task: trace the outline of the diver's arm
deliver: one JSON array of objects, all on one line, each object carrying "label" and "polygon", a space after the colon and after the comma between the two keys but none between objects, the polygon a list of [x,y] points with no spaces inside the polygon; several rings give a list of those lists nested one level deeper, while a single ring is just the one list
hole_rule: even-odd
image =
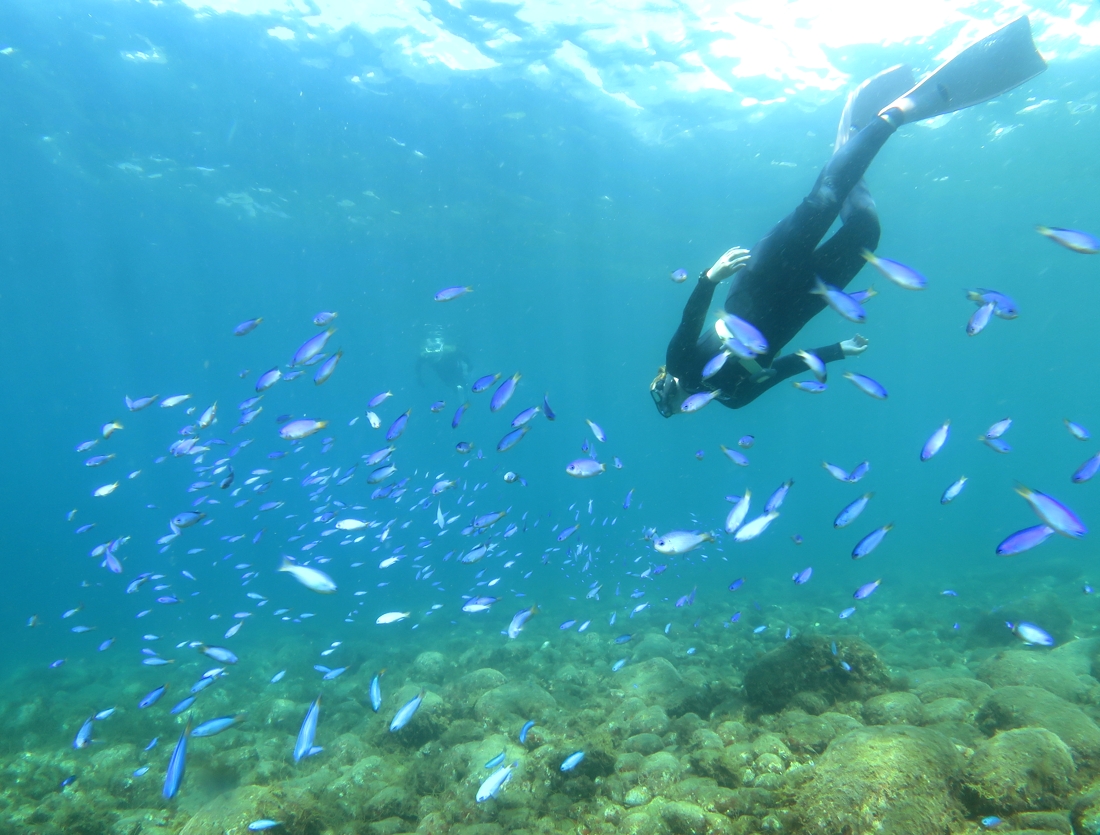
[{"label": "diver's arm", "polygon": [[720,256],[713,266],[702,273],[684,309],[680,325],[671,340],[666,353],[666,369],[675,376],[684,376],[691,363],[696,362],[697,345],[716,287],[723,279],[740,271],[747,265],[750,256],[749,251],[738,247],[733,247]]},{"label": "diver's arm", "polygon": [[701,278],[716,284],[746,267],[750,259],[750,251],[740,247],[732,247],[720,256],[713,266],[704,273]]},{"label": "diver's arm", "polygon": [[670,341],[666,353],[666,367],[673,376],[682,376],[684,368],[693,362],[697,343],[717,285],[706,277],[705,272],[700,277],[684,309],[680,325]]},{"label": "diver's arm", "polygon": [[[795,354],[788,354],[773,360],[769,370],[776,372],[768,376],[761,374],[751,380],[747,380],[736,389],[724,404],[735,409],[743,407],[777,384],[798,374],[809,370],[803,359]],[[816,355],[825,363],[835,362],[844,358],[846,354],[839,343],[815,349],[811,352]]]}]

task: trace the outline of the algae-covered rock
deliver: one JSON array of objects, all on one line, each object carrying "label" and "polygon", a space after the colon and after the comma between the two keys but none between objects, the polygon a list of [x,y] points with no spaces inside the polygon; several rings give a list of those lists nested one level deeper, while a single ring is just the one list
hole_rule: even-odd
[{"label": "algae-covered rock", "polygon": [[1037,687],[1011,686],[995,690],[983,704],[976,718],[977,723],[987,733],[1025,727],[1041,727],[1053,732],[1071,749],[1078,766],[1095,767],[1100,765],[1100,728],[1078,708],[1046,690]]},{"label": "algae-covered rock", "polygon": [[644,762],[639,770],[640,781],[646,785],[654,794],[661,794],[671,785],[678,780],[685,769],[676,757],[666,751],[661,751],[646,757]]},{"label": "algae-covered rock", "polygon": [[619,824],[618,831],[622,835],[662,835],[667,832],[659,818],[649,812],[647,808],[643,808],[626,815]]},{"label": "algae-covered rock", "polygon": [[985,814],[1049,809],[1058,807],[1070,790],[1075,768],[1070,750],[1058,736],[1042,728],[1022,728],[1002,732],[981,744],[966,766],[960,780],[963,800],[974,813]]},{"label": "algae-covered rock", "polygon": [[938,679],[922,683],[916,687],[914,691],[921,701],[926,704],[943,698],[964,699],[976,708],[981,705],[993,689],[986,683],[973,678],[952,677]]},{"label": "algae-covered rock", "polygon": [[[891,680],[888,671],[869,646],[857,638],[838,638],[834,641],[827,636],[801,635],[762,656],[750,666],[744,675],[744,689],[749,702],[763,712],[779,712],[799,694],[814,693],[825,703],[832,704],[839,700],[864,700],[885,690]],[[851,669],[845,671],[840,661],[847,663]],[[837,654],[832,653],[832,643],[837,645]]]},{"label": "algae-covered rock", "polygon": [[377,821],[396,817],[401,818],[416,818],[417,799],[401,785],[392,785],[384,788],[372,796],[368,802],[365,810],[371,819]]},{"label": "algae-covered rock", "polygon": [[1060,833],[1064,835],[1072,835],[1072,828],[1068,812],[1064,810],[1045,812],[1047,811],[1024,812],[1013,815],[1010,822],[1016,829],[1039,831],[1045,833]]},{"label": "algae-covered rock", "polygon": [[669,661],[663,658],[656,657],[623,669],[621,686],[624,691],[650,705],[661,705],[667,713],[679,713],[678,709],[691,694],[681,675]]},{"label": "algae-covered rock", "polygon": [[829,711],[820,715],[820,718],[831,726],[837,736],[845,734],[851,731],[859,729],[864,724],[851,715]]},{"label": "algae-covered rock", "polygon": [[1077,676],[1066,666],[1051,655],[1019,650],[1012,650],[999,653],[983,662],[977,671],[978,678],[995,688],[1016,685],[1041,687],[1068,701],[1080,703],[1087,701],[1090,693],[1096,688],[1096,681],[1089,676]]},{"label": "algae-covered rock", "polygon": [[498,725],[510,725],[530,719],[542,719],[557,708],[557,704],[554,698],[545,690],[531,683],[507,684],[485,692],[476,700],[475,713],[480,720]]},{"label": "algae-covered rock", "polygon": [[957,723],[970,721],[975,710],[971,703],[962,699],[945,697],[927,703],[922,706],[922,725],[933,725],[946,722]]},{"label": "algae-covered rock", "polygon": [[413,662],[411,676],[415,680],[428,682],[434,684],[441,684],[447,671],[451,665],[443,654],[435,651],[426,651],[419,654]]},{"label": "algae-covered rock", "polygon": [[1100,830],[1100,784],[1094,784],[1089,790],[1083,793],[1076,801],[1071,810],[1070,818],[1074,835],[1096,835]]},{"label": "algae-covered rock", "polygon": [[671,801],[660,805],[660,815],[663,822],[674,835],[707,835],[707,820],[705,812],[699,806],[683,801]]},{"label": "algae-covered rock", "polygon": [[892,692],[873,697],[864,704],[863,715],[865,722],[870,725],[915,725],[921,723],[923,716],[920,700],[914,694],[907,692]]},{"label": "algae-covered rock", "polygon": [[471,707],[482,694],[490,690],[504,685],[507,681],[507,677],[496,669],[485,667],[471,671],[450,685],[447,690],[448,699],[456,703]]},{"label": "algae-covered rock", "polygon": [[758,758],[765,754],[777,755],[784,762],[789,761],[792,756],[791,751],[780,736],[774,733],[764,733],[756,737],[751,744],[751,751],[754,757]]},{"label": "algae-covered rock", "polygon": [[782,717],[780,726],[783,732],[785,741],[790,749],[802,753],[821,753],[836,735],[836,731],[831,724],[820,716],[812,716],[800,711],[786,711]]},{"label": "algae-covered rock", "polygon": [[817,764],[813,777],[797,790],[795,808],[802,831],[808,835],[938,835],[950,831],[961,812],[951,794],[950,787],[961,765],[961,757],[953,745],[942,735],[929,729],[906,726],[876,726],[853,731],[833,741]]},{"label": "algae-covered rock", "polygon": [[645,635],[641,642],[635,648],[632,656],[635,663],[657,657],[668,659],[676,657],[676,651],[674,645],[665,635],[658,632],[652,632]]},{"label": "algae-covered rock", "polygon": [[660,705],[654,704],[643,708],[633,715],[629,721],[630,732],[635,735],[645,733],[663,735],[669,730],[670,721],[664,709]]},{"label": "algae-covered rock", "polygon": [[307,794],[291,802],[284,794],[269,787],[253,786],[241,786],[230,792],[216,796],[197,811],[180,831],[180,835],[222,835],[233,832],[247,833],[247,825],[253,821],[265,818],[279,820],[290,830],[298,820],[313,818],[315,811]]},{"label": "algae-covered rock", "polygon": [[649,733],[643,733],[631,737],[626,740],[623,745],[624,750],[630,752],[636,752],[646,756],[657,752],[664,748],[664,742],[659,736]]}]

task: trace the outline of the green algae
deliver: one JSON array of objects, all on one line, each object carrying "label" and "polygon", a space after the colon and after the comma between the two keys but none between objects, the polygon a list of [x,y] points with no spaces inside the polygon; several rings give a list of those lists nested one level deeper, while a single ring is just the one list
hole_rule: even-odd
[{"label": "green algae", "polygon": [[[1097,774],[1100,733],[1093,722],[1095,643],[1086,638],[1053,652],[988,652],[940,642],[933,652],[944,664],[917,670],[883,638],[889,664],[871,644],[848,635],[805,634],[785,643],[704,627],[684,636],[643,633],[628,664],[616,674],[609,669],[619,650],[605,634],[570,635],[554,647],[516,641],[501,648],[447,637],[430,650],[389,651],[383,711],[376,715],[363,703],[371,675],[384,663],[363,647],[356,667],[326,686],[318,739],[325,752],[295,765],[288,756],[306,707],[317,692],[301,683],[277,687],[237,675],[202,696],[203,717],[249,709],[246,722],[226,734],[192,742],[184,790],[173,803],[160,798],[165,746],[145,755],[142,744],[158,732],[167,740],[166,717],[131,708],[145,685],[127,685],[120,700],[110,676],[89,669],[80,675],[93,703],[118,702],[117,714],[99,724],[91,751],[74,751],[68,745],[79,721],[65,695],[40,688],[21,708],[1,711],[6,752],[0,762],[0,832],[126,835],[244,833],[249,820],[280,819],[287,834],[534,833],[732,833],[977,833],[979,815],[998,814],[1013,831],[1066,831],[1070,820],[1100,821],[1100,802],[1084,788]],[[501,752],[520,765],[499,797],[478,805],[473,796],[488,773],[483,765]],[[394,709],[424,687],[424,706],[401,733],[387,731]],[[301,651],[288,643],[271,662],[290,667]],[[579,749],[587,756],[572,772],[560,772],[562,760]],[[522,746],[516,732],[529,717],[537,722]],[[149,774],[134,778],[134,768],[149,763]],[[78,779],[63,791],[57,787],[71,773]]]}]

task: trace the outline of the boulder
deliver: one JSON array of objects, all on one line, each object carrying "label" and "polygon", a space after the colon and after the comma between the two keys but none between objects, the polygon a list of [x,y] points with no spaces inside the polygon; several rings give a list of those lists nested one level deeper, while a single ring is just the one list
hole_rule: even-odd
[{"label": "boulder", "polygon": [[960,780],[962,800],[974,814],[997,814],[1058,808],[1070,791],[1075,774],[1074,762],[1070,750],[1058,736],[1045,729],[1029,727],[1000,732],[980,745],[965,767]]},{"label": "boulder", "polygon": [[1023,686],[1010,686],[995,690],[983,704],[976,718],[978,724],[988,735],[996,731],[1027,727],[1044,728],[1056,734],[1072,750],[1076,766],[1092,768],[1100,766],[1100,728],[1077,707],[1042,688]]},{"label": "boulder", "polygon": [[1070,702],[1082,703],[1087,701],[1091,690],[1096,687],[1096,682],[1089,676],[1077,677],[1069,663],[1061,663],[1053,654],[1019,650],[1010,650],[999,653],[983,662],[977,671],[978,678],[995,688],[1018,685],[1041,687]]},{"label": "boulder", "polygon": [[863,718],[868,725],[915,725],[921,723],[923,716],[921,702],[914,694],[907,692],[890,692],[873,697],[864,704],[863,711]]},{"label": "boulder", "polygon": [[937,835],[954,830],[961,812],[951,793],[951,786],[961,766],[961,756],[949,740],[933,730],[901,725],[866,727],[853,731],[833,741],[819,761],[812,778],[796,790],[794,809],[804,835]]},{"label": "boulder", "polygon": [[[799,695],[812,694],[814,699],[801,699],[798,705],[808,712],[821,712],[818,707],[844,700],[864,700],[886,690],[890,680],[889,673],[869,645],[856,638],[846,637],[833,639],[829,637],[803,634],[762,656],[747,669],[744,678],[744,690],[751,705],[764,712],[779,712]],[[846,670],[841,665],[842,660],[850,667]],[[834,644],[838,648],[835,655],[832,650]]]}]

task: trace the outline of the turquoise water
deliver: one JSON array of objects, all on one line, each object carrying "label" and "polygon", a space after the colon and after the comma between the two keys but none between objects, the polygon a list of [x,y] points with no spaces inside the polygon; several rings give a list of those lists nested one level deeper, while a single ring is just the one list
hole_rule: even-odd
[{"label": "turquoise water", "polygon": [[[0,192],[5,452],[0,719],[1,831],[179,831],[189,819],[217,831],[217,804],[232,796],[241,818],[282,817],[287,831],[456,831],[473,824],[514,831],[627,831],[628,751],[616,712],[634,688],[675,721],[744,722],[750,737],[764,727],[739,689],[752,660],[802,634],[866,640],[898,680],[975,669],[994,652],[1023,646],[1000,622],[1023,610],[1062,644],[1088,638],[1096,628],[1092,539],[1055,538],[1011,560],[994,555],[999,541],[1039,520],[1012,488],[1017,482],[1053,495],[1095,525],[1096,488],[1068,478],[1098,448],[1067,433],[1064,417],[1100,433],[1093,358],[1098,262],[1038,236],[1035,223],[1099,231],[1095,55],[1052,61],[1048,72],[995,102],[892,136],[867,175],[884,226],[879,254],[916,267],[930,280],[924,293],[904,292],[867,267],[851,285],[878,289],[859,328],[824,310],[789,349],[866,335],[868,352],[831,369],[828,392],[812,397],[784,383],[740,412],[719,407],[663,420],[646,393],[693,283],[668,280],[680,266],[694,276],[732,245],[750,246],[803,197],[830,151],[846,87],[819,105],[791,101],[754,120],[684,97],[631,116],[567,87],[493,72],[426,79],[393,68],[386,36],[353,31],[290,49],[265,33],[278,17],[197,16],[184,6],[14,3],[0,14],[4,176]],[[188,773],[175,800],[160,798],[168,757],[187,716],[167,712],[213,663],[189,643],[228,645],[241,660],[196,700],[194,722],[246,711],[245,723],[211,740],[192,739]],[[739,545],[726,535],[682,557],[654,553],[652,532],[721,529],[732,496],[751,488],[756,505],[787,479],[795,481],[779,517],[761,538]],[[287,365],[320,311],[338,312],[328,349],[345,352],[331,379],[282,381],[266,392],[256,421],[232,431],[260,373]],[[504,409],[416,369],[424,341],[437,333],[470,357],[470,376],[523,374]],[[412,415],[392,457],[404,496],[373,499],[362,457],[385,445],[386,426],[408,408]],[[968,338],[966,289],[981,286],[1012,295],[1022,314]],[[914,44],[849,51],[851,82],[899,60],[934,66],[926,47]],[[482,765],[505,745],[521,766],[498,800],[474,804]],[[494,450],[513,416],[547,396],[556,414],[504,454]],[[324,569],[339,590],[318,596],[276,569],[283,553]],[[302,716],[321,692],[320,753],[295,765],[290,756]],[[198,433],[210,451],[173,457],[167,447],[216,400],[218,423]],[[474,566],[457,558],[488,538],[461,533],[477,514],[508,510],[487,535],[496,548]],[[651,658],[662,657],[697,691],[689,698],[646,685]],[[296,445],[279,438],[279,415],[327,420],[324,430]],[[388,721],[423,686],[430,695],[414,725],[391,736]],[[564,473],[586,443],[609,469],[585,481]],[[889,388],[889,400],[873,401],[840,377],[846,368],[870,375]],[[164,546],[170,519],[204,498],[205,519]],[[127,412],[124,396],[193,394],[180,406]],[[863,535],[888,522],[895,526],[872,556],[853,562],[849,551]],[[780,796],[736,825],[757,831],[792,808]],[[864,491],[875,496],[854,525],[834,531],[834,514]],[[868,459],[872,470],[858,486],[830,479],[822,460],[848,468]],[[976,438],[1006,416],[1011,453],[999,456]],[[921,444],[947,418],[952,436],[933,460],[919,462]],[[590,751],[580,789],[556,768],[574,750]],[[85,718],[114,705],[117,714],[96,722],[91,750],[71,747]],[[750,466],[737,469],[719,451],[751,433]],[[514,640],[502,634],[517,611],[537,603],[540,612]],[[122,536],[117,575],[89,552]],[[115,419],[125,427],[84,454],[73,449]],[[856,587],[878,578],[883,585],[841,622]],[[690,727],[664,742],[688,770]],[[191,486],[222,466],[236,473],[229,488]],[[499,597],[489,613],[461,612],[467,595]],[[384,667],[382,711],[369,708],[368,683]],[[385,390],[380,430],[369,427],[367,401]],[[451,285],[472,285],[473,293],[439,304],[432,294]],[[940,493],[962,474],[969,483],[955,502],[941,506]],[[167,681],[162,702],[138,711],[137,699]],[[374,523],[363,531],[330,533],[342,517]],[[490,686],[462,678],[484,667],[498,671]],[[540,724],[525,748],[515,737],[527,718]],[[257,315],[263,324],[242,338],[232,328]],[[449,418],[464,400],[472,404],[457,431]],[[125,589],[142,572],[158,575],[132,594]],[[457,481],[437,498],[428,493],[438,478]],[[143,647],[173,663],[145,667]],[[316,664],[348,671],[323,683]],[[397,785],[407,794],[392,804],[378,794]],[[94,454],[115,454],[103,467],[81,466]],[[790,576],[810,565],[813,579],[796,587]],[[409,612],[399,623],[375,624],[387,612]],[[586,418],[605,429],[607,443],[595,441]]]}]

